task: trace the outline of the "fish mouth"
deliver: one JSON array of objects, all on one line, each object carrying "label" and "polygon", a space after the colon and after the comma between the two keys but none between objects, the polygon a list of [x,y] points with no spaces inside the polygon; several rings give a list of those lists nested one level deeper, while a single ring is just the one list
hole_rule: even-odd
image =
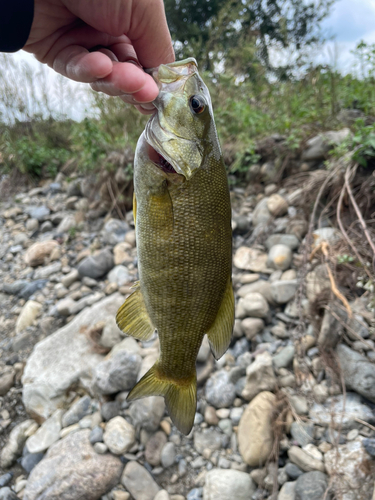
[{"label": "fish mouth", "polygon": [[161,154],[152,146],[147,142],[148,149],[147,153],[149,158],[159,169],[168,174],[178,174],[174,168],[171,163],[169,163],[165,157]]}]

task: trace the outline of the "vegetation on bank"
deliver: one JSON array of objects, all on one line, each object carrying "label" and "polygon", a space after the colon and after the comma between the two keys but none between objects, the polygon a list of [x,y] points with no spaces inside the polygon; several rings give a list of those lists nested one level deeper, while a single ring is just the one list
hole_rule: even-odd
[{"label": "vegetation on bank", "polygon": [[[355,52],[357,65],[350,74],[343,75],[329,66],[306,67],[285,79],[276,80],[265,71],[259,71],[258,76],[241,78],[230,69],[224,72],[205,71],[204,77],[211,91],[218,131],[224,150],[229,149],[231,153],[227,160],[228,171],[240,176],[253,164],[260,160],[256,145],[258,140],[268,135],[278,133],[285,137],[287,147],[292,151],[298,149],[305,139],[323,130],[341,128],[348,115],[341,110],[351,110],[351,127],[354,133],[354,138],[332,153],[336,155],[344,154],[346,150],[357,148],[358,161],[364,165],[366,158],[375,156],[375,126],[371,118],[375,113],[375,45],[360,43]],[[65,109],[79,99],[84,99],[87,103],[88,114],[80,123],[70,120],[50,102],[46,90],[45,74],[33,72],[29,67],[17,65],[4,56],[1,63],[3,69],[0,78],[0,173],[7,173],[14,169],[34,177],[49,176],[53,177],[69,159],[79,171],[91,171],[102,167],[104,159],[113,151],[122,152],[126,146],[134,148],[147,119],[121,101],[88,91],[83,91],[81,96],[71,95],[66,87],[57,88],[55,98],[63,100]],[[17,89],[16,81],[22,78],[23,83],[22,90]],[[106,162],[106,167],[111,169],[111,163]],[[127,170],[131,176],[131,164]]]}]

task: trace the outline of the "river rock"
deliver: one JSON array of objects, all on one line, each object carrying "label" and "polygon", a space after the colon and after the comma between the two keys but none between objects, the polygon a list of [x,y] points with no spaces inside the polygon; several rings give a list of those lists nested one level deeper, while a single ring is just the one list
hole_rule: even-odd
[{"label": "river rock", "polygon": [[322,292],[328,289],[330,290],[330,281],[328,275],[327,270],[325,265],[317,265],[313,271],[309,272],[306,276],[305,282],[306,286],[306,294],[308,299],[311,304],[320,296]]},{"label": "river rock", "polygon": [[64,287],[69,288],[75,281],[79,280],[80,275],[77,269],[74,269],[67,274],[61,279],[61,283],[62,283]]},{"label": "river rock", "polygon": [[259,293],[251,293],[240,299],[236,307],[236,318],[241,319],[245,317],[267,318],[269,311],[269,306],[267,301],[264,296]]},{"label": "river rock", "polygon": [[125,221],[121,221],[117,219],[109,219],[105,224],[102,233],[103,241],[111,245],[115,245],[124,241],[126,233],[130,230],[128,223]]},{"label": "river rock", "polygon": [[278,304],[285,304],[291,300],[294,296],[297,290],[298,286],[298,281],[296,278],[291,280],[278,280],[271,283],[271,294],[274,301]]},{"label": "river rock", "polygon": [[37,317],[41,312],[43,305],[38,302],[33,301],[29,300],[23,307],[19,316],[17,320],[16,327],[16,333],[19,333],[28,327],[32,325]]},{"label": "river rock", "polygon": [[296,482],[294,481],[292,482],[287,482],[283,484],[280,490],[277,500],[295,500],[295,494]]},{"label": "river rock", "polygon": [[120,459],[110,454],[100,455],[95,452],[89,441],[90,430],[86,429],[70,434],[51,447],[43,460],[37,464],[30,474],[25,490],[23,500],[40,500],[44,498],[50,500],[75,500],[79,499],[92,500],[98,500],[107,492],[119,483],[123,469]]},{"label": "river rock", "polygon": [[146,469],[136,461],[130,461],[126,466],[120,481],[130,493],[135,500],[153,500],[160,488]]},{"label": "river rock", "polygon": [[280,217],[286,214],[288,210],[288,203],[285,199],[285,198],[278,194],[273,194],[268,198],[267,203],[267,207],[270,213],[275,217]]},{"label": "river rock", "polygon": [[274,234],[270,236],[266,240],[265,244],[268,251],[269,250],[274,246],[278,244],[282,244],[288,247],[292,250],[293,250],[297,249],[300,243],[298,238],[293,234]]},{"label": "river rock", "polygon": [[265,391],[257,395],[250,403],[244,412],[240,421],[238,429],[238,440],[239,450],[245,462],[252,467],[260,467],[266,462],[270,455],[273,445],[273,436],[272,417],[276,401],[276,397],[271,392]]},{"label": "river rock", "polygon": [[64,217],[60,223],[57,228],[57,233],[59,234],[63,234],[76,227],[77,223],[74,215],[70,214]]},{"label": "river rock", "polygon": [[345,128],[338,131],[328,131],[317,135],[310,139],[306,143],[306,147],[303,152],[301,158],[302,161],[317,161],[325,159],[327,154],[329,150],[338,145],[351,136],[351,132],[349,128]]},{"label": "river rock", "polygon": [[30,453],[38,453],[42,452],[46,450],[54,443],[59,439],[62,426],[61,420],[64,410],[59,409],[54,412],[52,416],[46,420],[36,432],[36,433],[29,437],[26,443],[27,448]]},{"label": "river rock", "polygon": [[320,459],[315,458],[310,454],[304,450],[296,446],[292,446],[288,451],[288,455],[291,462],[298,466],[302,471],[308,472],[317,470],[325,473],[325,468],[323,463]]},{"label": "river rock", "polygon": [[194,447],[198,453],[202,454],[205,449],[209,449],[213,451],[223,449],[223,440],[224,436],[220,432],[214,428],[202,429],[204,430],[194,432]]},{"label": "river rock", "polygon": [[274,301],[272,297],[271,290],[271,282],[264,280],[258,280],[256,282],[244,285],[237,291],[237,296],[242,298],[246,297],[249,293],[260,293],[266,299],[269,304],[274,304]]},{"label": "river rock", "polygon": [[336,350],[341,367],[346,386],[349,390],[353,390],[375,403],[375,365],[362,355],[354,351],[344,344],[340,344]]},{"label": "river rock", "polygon": [[38,291],[45,287],[45,286],[48,281],[49,280],[43,279],[33,280],[31,283],[29,283],[24,287],[22,289],[19,293],[19,296],[24,299],[27,300],[34,294]]},{"label": "river rock", "polygon": [[260,318],[246,318],[241,321],[241,328],[244,333],[245,333],[247,340],[251,340],[256,337],[257,334],[262,332],[264,328],[264,321]]},{"label": "river rock", "polygon": [[12,430],[9,435],[8,440],[3,448],[0,453],[0,463],[1,467],[6,468],[10,467],[13,463],[21,454],[25,443],[28,437],[31,435],[30,432],[33,429],[35,433],[35,426],[37,427],[34,421],[30,419],[28,419],[15,426]]},{"label": "river rock", "polygon": [[49,266],[42,267],[36,270],[34,274],[34,278],[38,280],[40,279],[41,280],[46,279],[52,275],[60,272],[62,267],[62,266],[61,262],[52,262],[54,263],[47,265]]},{"label": "river rock", "polygon": [[133,424],[137,428],[142,428],[150,432],[155,432],[159,426],[165,410],[164,398],[160,396],[152,396],[132,402],[130,406],[130,414]]},{"label": "river rock", "polygon": [[120,455],[127,452],[131,448],[135,441],[135,430],[133,426],[129,423],[121,416],[116,416],[107,423],[105,431],[103,437],[104,442],[108,447],[110,451],[116,455]]},{"label": "river rock", "polygon": [[213,469],[207,473],[203,490],[203,500],[249,500],[255,492],[257,488],[257,486],[248,474],[244,472],[233,470]]},{"label": "river rock", "polygon": [[328,487],[328,479],[327,475],[322,472],[318,471],[313,471],[302,475],[298,478],[295,484],[295,500],[324,500],[330,500],[331,497],[329,493],[325,496],[326,491]]},{"label": "river rock", "polygon": [[274,366],[278,369],[283,368],[287,368],[292,362],[295,354],[295,350],[294,345],[288,345],[280,350],[273,358],[273,362]]},{"label": "river rock", "polygon": [[233,261],[235,266],[239,269],[251,271],[255,273],[262,272],[269,272],[269,269],[267,267],[267,254],[259,250],[252,248],[242,246],[237,249]]},{"label": "river rock", "polygon": [[71,322],[37,344],[27,361],[22,379],[23,385],[23,401],[26,408],[29,413],[41,420],[45,419],[67,401],[67,394],[70,387],[74,387],[78,384],[88,388],[91,383],[92,372],[99,362],[103,360],[103,356],[94,351],[92,343],[82,332],[100,321],[104,321],[110,316],[114,316],[123,302],[123,296],[119,294],[113,294],[83,311]]},{"label": "river rock", "polygon": [[116,265],[108,274],[108,279],[110,283],[115,283],[120,287],[132,281],[133,279],[128,270],[124,265]]},{"label": "river rock", "polygon": [[150,437],[146,444],[145,451],[145,458],[148,463],[154,467],[160,465],[161,461],[161,456],[162,450],[164,446],[167,442],[167,438],[166,434],[162,431],[158,431]]},{"label": "river rock", "polygon": [[125,350],[121,350],[112,357],[99,363],[95,368],[93,378],[93,387],[102,394],[113,394],[117,392],[131,389],[137,383],[137,377],[141,364],[142,360],[140,355]]},{"label": "river rock", "polygon": [[275,388],[277,383],[273,368],[272,357],[267,351],[256,356],[255,361],[246,368],[246,383],[241,395],[245,400],[250,401],[258,394],[263,391],[273,391]]},{"label": "river rock", "polygon": [[0,369],[0,396],[5,396],[12,387],[13,387],[15,379],[16,374],[15,370],[12,367],[8,366],[3,367],[5,368]]},{"label": "river rock", "polygon": [[166,443],[162,450],[161,455],[161,461],[163,468],[167,468],[171,466],[175,463],[176,455],[176,449],[174,443],[170,442],[169,442],[167,443]]},{"label": "river rock", "polygon": [[25,212],[33,219],[37,219],[39,222],[44,220],[50,213],[50,209],[43,205],[41,206],[31,206],[27,208],[26,208]]},{"label": "river rock", "polygon": [[113,268],[114,264],[112,252],[108,249],[105,249],[94,255],[90,255],[80,262],[78,266],[78,271],[81,276],[83,276],[95,279],[103,277],[106,274]]},{"label": "river rock", "polygon": [[358,438],[345,444],[340,445],[325,453],[325,462],[327,470],[333,479],[333,489],[338,500],[348,500],[371,499],[374,485],[374,480],[375,464],[363,446],[363,439],[360,435]]},{"label": "river rock", "polygon": [[292,253],[291,249],[287,246],[282,244],[278,244],[271,247],[268,255],[267,266],[271,268],[284,271],[289,268],[292,260]]},{"label": "river rock", "polygon": [[48,241],[38,242],[29,247],[24,256],[24,260],[26,264],[32,267],[35,267],[43,264],[46,257],[48,257],[55,248],[58,247],[58,242],[53,240]]},{"label": "river rock", "polygon": [[230,380],[230,376],[228,372],[223,370],[214,373],[207,381],[205,390],[206,392],[206,399],[208,403],[216,408],[227,408],[231,406],[236,396],[235,388],[234,384]]},{"label": "river rock", "polygon": [[0,500],[19,500],[19,498],[14,491],[13,491],[8,487],[2,487],[4,488],[0,488]]},{"label": "river rock", "polygon": [[85,416],[91,414],[92,410],[91,405],[91,398],[86,395],[81,398],[72,405],[67,412],[63,415],[62,420],[62,426],[65,427],[72,425],[78,422]]},{"label": "river rock", "polygon": [[261,224],[266,224],[272,220],[272,215],[269,210],[268,205],[268,198],[266,197],[259,201],[255,208],[253,212],[252,223],[254,227],[255,227]]}]

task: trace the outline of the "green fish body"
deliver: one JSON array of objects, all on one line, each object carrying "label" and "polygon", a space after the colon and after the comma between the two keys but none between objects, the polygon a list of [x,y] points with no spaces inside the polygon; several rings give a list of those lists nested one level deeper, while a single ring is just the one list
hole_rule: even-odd
[{"label": "green fish body", "polygon": [[130,392],[127,400],[153,395],[164,396],[171,419],[181,432],[188,434],[193,425],[196,408],[196,358],[205,333],[216,359],[220,358],[228,348],[231,338],[234,320],[234,299],[231,281],[231,210],[227,178],[214,122],[209,92],[198,73],[195,59],[189,59],[158,67],[152,73],[161,90],[154,104],[158,110],[149,121],[138,142],[135,159],[134,174],[136,235],[138,255],[139,283],[134,293],[127,298],[117,315],[118,326],[125,332],[141,340],[148,340],[157,329],[160,343],[160,358]]}]

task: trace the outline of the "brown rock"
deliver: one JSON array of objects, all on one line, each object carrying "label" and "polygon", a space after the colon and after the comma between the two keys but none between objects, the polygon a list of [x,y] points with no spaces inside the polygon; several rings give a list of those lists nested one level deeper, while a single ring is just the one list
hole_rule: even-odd
[{"label": "brown rock", "polygon": [[153,466],[158,466],[161,462],[161,453],[164,446],[167,442],[167,438],[164,432],[158,431],[152,435],[150,439],[147,441],[145,449],[145,457],[148,463]]},{"label": "brown rock", "polygon": [[238,438],[239,450],[245,462],[252,467],[259,467],[263,465],[269,457],[272,450],[273,444],[272,413],[277,398],[271,392],[265,391],[257,395],[251,402],[246,409],[241,418],[238,429]]},{"label": "brown rock", "polygon": [[277,194],[273,194],[268,198],[267,203],[267,207],[270,212],[274,217],[278,217],[282,216],[286,214],[288,210],[288,204],[286,200],[281,195]]},{"label": "brown rock", "polygon": [[45,258],[50,256],[51,253],[58,245],[57,241],[51,240],[49,241],[39,242],[32,245],[26,252],[24,258],[26,264],[32,267],[35,267],[44,263]]}]

